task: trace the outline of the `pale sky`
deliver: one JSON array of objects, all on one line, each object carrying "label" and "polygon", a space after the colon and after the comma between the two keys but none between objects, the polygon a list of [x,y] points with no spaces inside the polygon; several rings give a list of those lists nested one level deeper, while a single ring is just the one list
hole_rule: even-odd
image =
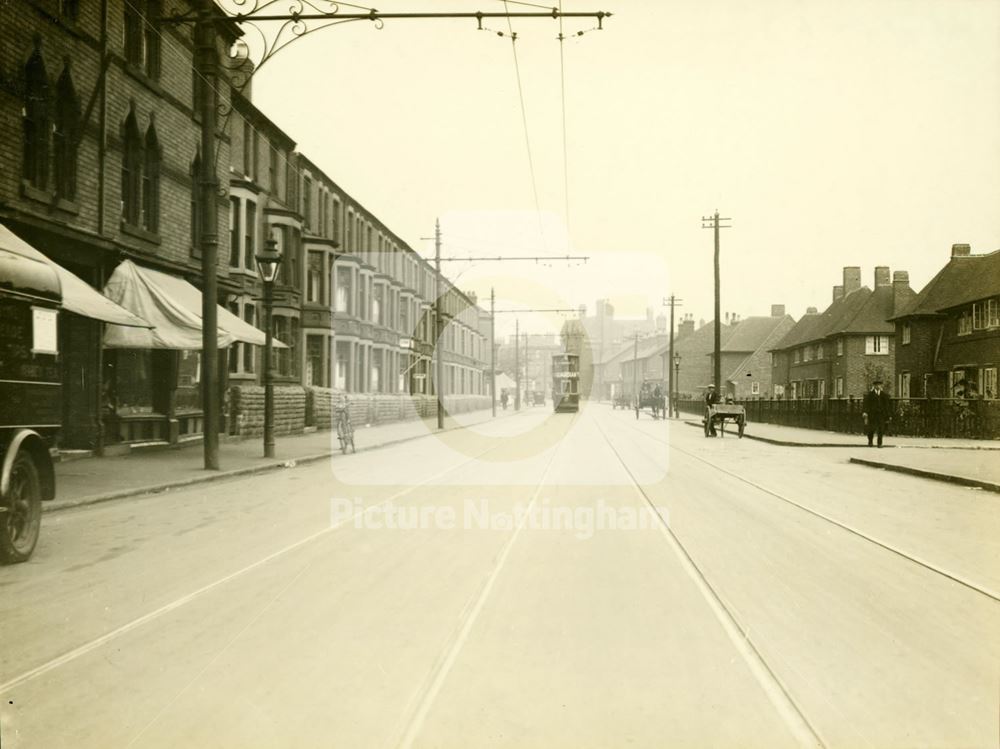
[{"label": "pale sky", "polygon": [[[908,271],[918,291],[947,260],[952,242],[968,242],[976,253],[1000,250],[1000,0],[563,0],[563,10],[610,10],[604,29],[564,42],[570,215],[565,212],[558,24],[550,19],[513,21],[541,218],[536,212],[510,38],[476,30],[474,21],[390,21],[379,31],[366,21],[309,34],[280,53],[255,77],[253,99],[296,142],[301,150],[414,248],[429,256],[435,217],[442,218],[445,256],[571,254],[594,257],[587,265],[512,263],[467,269],[458,284],[486,296],[492,283],[504,308],[545,299],[572,307],[610,296],[622,316],[641,315],[643,307],[675,292],[696,319],[712,317],[712,237],[699,220],[717,209],[734,224],[722,233],[722,309],[743,315],[767,314],[771,303],[783,303],[797,319],[808,305],[825,307],[845,265],[859,265],[869,286],[875,264]],[[504,10],[499,0],[380,0],[382,11]],[[566,34],[594,26],[590,20],[565,21]],[[452,277],[465,266],[454,262],[445,268]],[[506,33],[505,20],[487,24]]]}]

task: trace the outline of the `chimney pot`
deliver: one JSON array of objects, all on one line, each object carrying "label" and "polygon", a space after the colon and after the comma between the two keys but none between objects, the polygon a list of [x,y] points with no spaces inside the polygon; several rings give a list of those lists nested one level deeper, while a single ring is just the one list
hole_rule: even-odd
[{"label": "chimney pot", "polygon": [[951,257],[966,257],[971,255],[971,244],[952,244]]},{"label": "chimney pot", "polygon": [[900,284],[909,285],[909,279],[907,271],[895,271],[893,274],[893,285]]},{"label": "chimney pot", "polygon": [[887,286],[891,284],[890,280],[891,276],[889,267],[885,266],[876,266],[874,272],[874,288],[878,288],[882,286]]},{"label": "chimney pot", "polygon": [[861,268],[858,266],[848,266],[843,268],[843,284],[845,296],[861,288]]},{"label": "chimney pot", "polygon": [[811,306],[806,309],[806,314],[818,314],[818,311],[816,307]]}]

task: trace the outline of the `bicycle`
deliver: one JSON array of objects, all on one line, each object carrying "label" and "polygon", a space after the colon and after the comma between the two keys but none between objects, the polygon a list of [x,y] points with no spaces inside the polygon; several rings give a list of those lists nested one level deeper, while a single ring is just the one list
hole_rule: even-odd
[{"label": "bicycle", "polygon": [[346,401],[342,401],[339,405],[335,406],[335,418],[337,435],[343,455],[347,453],[348,444],[350,446],[352,453],[356,452],[354,441],[354,428],[350,416],[348,405]]}]

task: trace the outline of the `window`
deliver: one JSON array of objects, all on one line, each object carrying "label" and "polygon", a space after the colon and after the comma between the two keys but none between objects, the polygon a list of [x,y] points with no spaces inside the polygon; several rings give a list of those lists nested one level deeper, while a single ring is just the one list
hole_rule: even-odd
[{"label": "window", "polygon": [[910,344],[911,340],[911,326],[909,322],[904,322],[901,327],[901,342],[904,346]]},{"label": "window", "polygon": [[972,305],[972,330],[982,330],[985,326],[985,303],[981,303],[977,302]]},{"label": "window", "polygon": [[44,190],[48,185],[49,143],[49,82],[42,57],[37,48],[29,59],[25,67],[25,89],[23,111],[23,177],[33,187]]},{"label": "window", "polygon": [[154,233],[158,231],[159,221],[160,173],[160,150],[154,125],[150,124],[145,137],[142,177],[142,204],[141,225],[143,229]]},{"label": "window", "polygon": [[302,209],[303,223],[307,229],[312,229],[312,199],[312,180],[307,176],[303,178],[302,201]]},{"label": "window", "polygon": [[126,120],[124,129],[121,183],[122,220],[129,224],[138,226],[140,218],[140,201],[143,145],[133,111]]},{"label": "window", "polygon": [[79,10],[79,0],[59,0],[59,12],[66,20],[74,21],[78,18]]},{"label": "window", "polygon": [[802,361],[807,362],[811,361],[813,357],[813,346],[805,346],[803,352]]},{"label": "window", "polygon": [[256,236],[257,225],[256,204],[248,200],[246,203],[246,209],[244,233],[244,259],[243,267],[248,270],[252,270],[255,268]]},{"label": "window", "polygon": [[822,344],[818,344],[816,348],[816,359],[824,359],[824,349]]},{"label": "window", "polygon": [[338,268],[336,272],[336,288],[335,311],[339,313],[348,313],[350,310],[349,306],[351,279],[351,270],[348,268]]},{"label": "window", "polygon": [[910,398],[910,387],[911,377],[909,372],[902,372],[897,377],[897,393],[899,398]]},{"label": "window", "polygon": [[801,350],[799,349],[795,349],[794,351],[793,358],[793,362],[795,363],[799,363],[801,359]]},{"label": "window", "polygon": [[958,335],[966,335],[972,333],[972,316],[969,310],[963,310],[960,314],[958,320]]},{"label": "window", "polygon": [[760,395],[760,382],[754,381],[751,385],[751,394],[755,396]]},{"label": "window", "polygon": [[988,327],[997,327],[1000,323],[1000,298],[989,299],[988,302],[987,323]]},{"label": "window", "polygon": [[229,222],[230,230],[230,237],[229,266],[233,268],[238,268],[240,259],[240,243],[241,229],[240,225],[241,213],[241,201],[238,197],[230,196],[230,212]]},{"label": "window", "polygon": [[80,108],[68,65],[64,69],[57,83],[55,119],[53,136],[54,156],[55,187],[57,195],[68,200],[74,200],[76,196],[77,160],[80,120]]},{"label": "window", "polygon": [[865,353],[871,355],[887,355],[889,352],[889,336],[881,335],[866,336],[866,349]]},{"label": "window", "polygon": [[323,336],[315,335],[306,335],[306,368],[304,380],[304,385],[314,385],[323,386]]},{"label": "window", "polygon": [[323,294],[323,253],[314,251],[309,251],[308,256],[307,285],[306,292],[306,302],[321,303]]},{"label": "window", "polygon": [[996,367],[985,367],[980,369],[979,375],[981,386],[981,392],[984,398],[989,399],[996,399],[998,396],[998,371]]},{"label": "window", "polygon": [[[255,353],[254,346],[250,344],[243,344],[243,371],[246,373],[254,373]],[[250,325],[256,326],[256,312],[254,304],[247,302],[244,306],[244,321]]]},{"label": "window", "polygon": [[375,284],[372,303],[372,321],[379,325],[383,324],[383,284]]},{"label": "window", "polygon": [[287,283],[296,289],[300,289],[302,284],[301,264],[301,230],[291,226],[287,233],[287,244],[285,261],[282,266],[287,266],[289,274]]},{"label": "window", "polygon": [[269,146],[268,188],[273,195],[277,197],[278,191],[277,177],[278,171],[278,152],[276,148]]},{"label": "window", "polygon": [[844,398],[844,379],[841,375],[835,378],[835,398]]},{"label": "window", "polygon": [[836,342],[836,355],[841,357],[844,353],[844,338],[838,338]]},{"label": "window", "polygon": [[159,0],[135,0],[135,2],[126,2],[124,12],[123,45],[126,62],[152,79],[158,79],[160,71],[160,39],[157,28],[149,19],[159,19],[161,14]]}]

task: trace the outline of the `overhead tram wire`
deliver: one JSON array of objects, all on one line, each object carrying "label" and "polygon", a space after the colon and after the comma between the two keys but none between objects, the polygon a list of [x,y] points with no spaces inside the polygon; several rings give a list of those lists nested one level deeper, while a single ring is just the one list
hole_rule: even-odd
[{"label": "overhead tram wire", "polygon": [[[540,203],[538,191],[526,111],[522,80],[516,46],[517,35],[513,30],[511,16],[507,15],[507,21],[511,42],[511,47],[515,70],[527,155],[530,176],[534,201],[540,236],[543,246],[547,246],[541,215]],[[510,12],[508,2],[517,0],[502,0],[505,11]]]},{"label": "overhead tram wire", "polygon": [[[560,68],[560,88],[562,123],[564,190],[564,210],[567,234],[572,237],[570,212],[568,166],[568,150],[566,104],[564,47],[565,37],[563,30],[563,19],[560,14],[559,23],[559,35],[558,33]],[[559,12],[562,13],[562,0],[559,0]]]}]

